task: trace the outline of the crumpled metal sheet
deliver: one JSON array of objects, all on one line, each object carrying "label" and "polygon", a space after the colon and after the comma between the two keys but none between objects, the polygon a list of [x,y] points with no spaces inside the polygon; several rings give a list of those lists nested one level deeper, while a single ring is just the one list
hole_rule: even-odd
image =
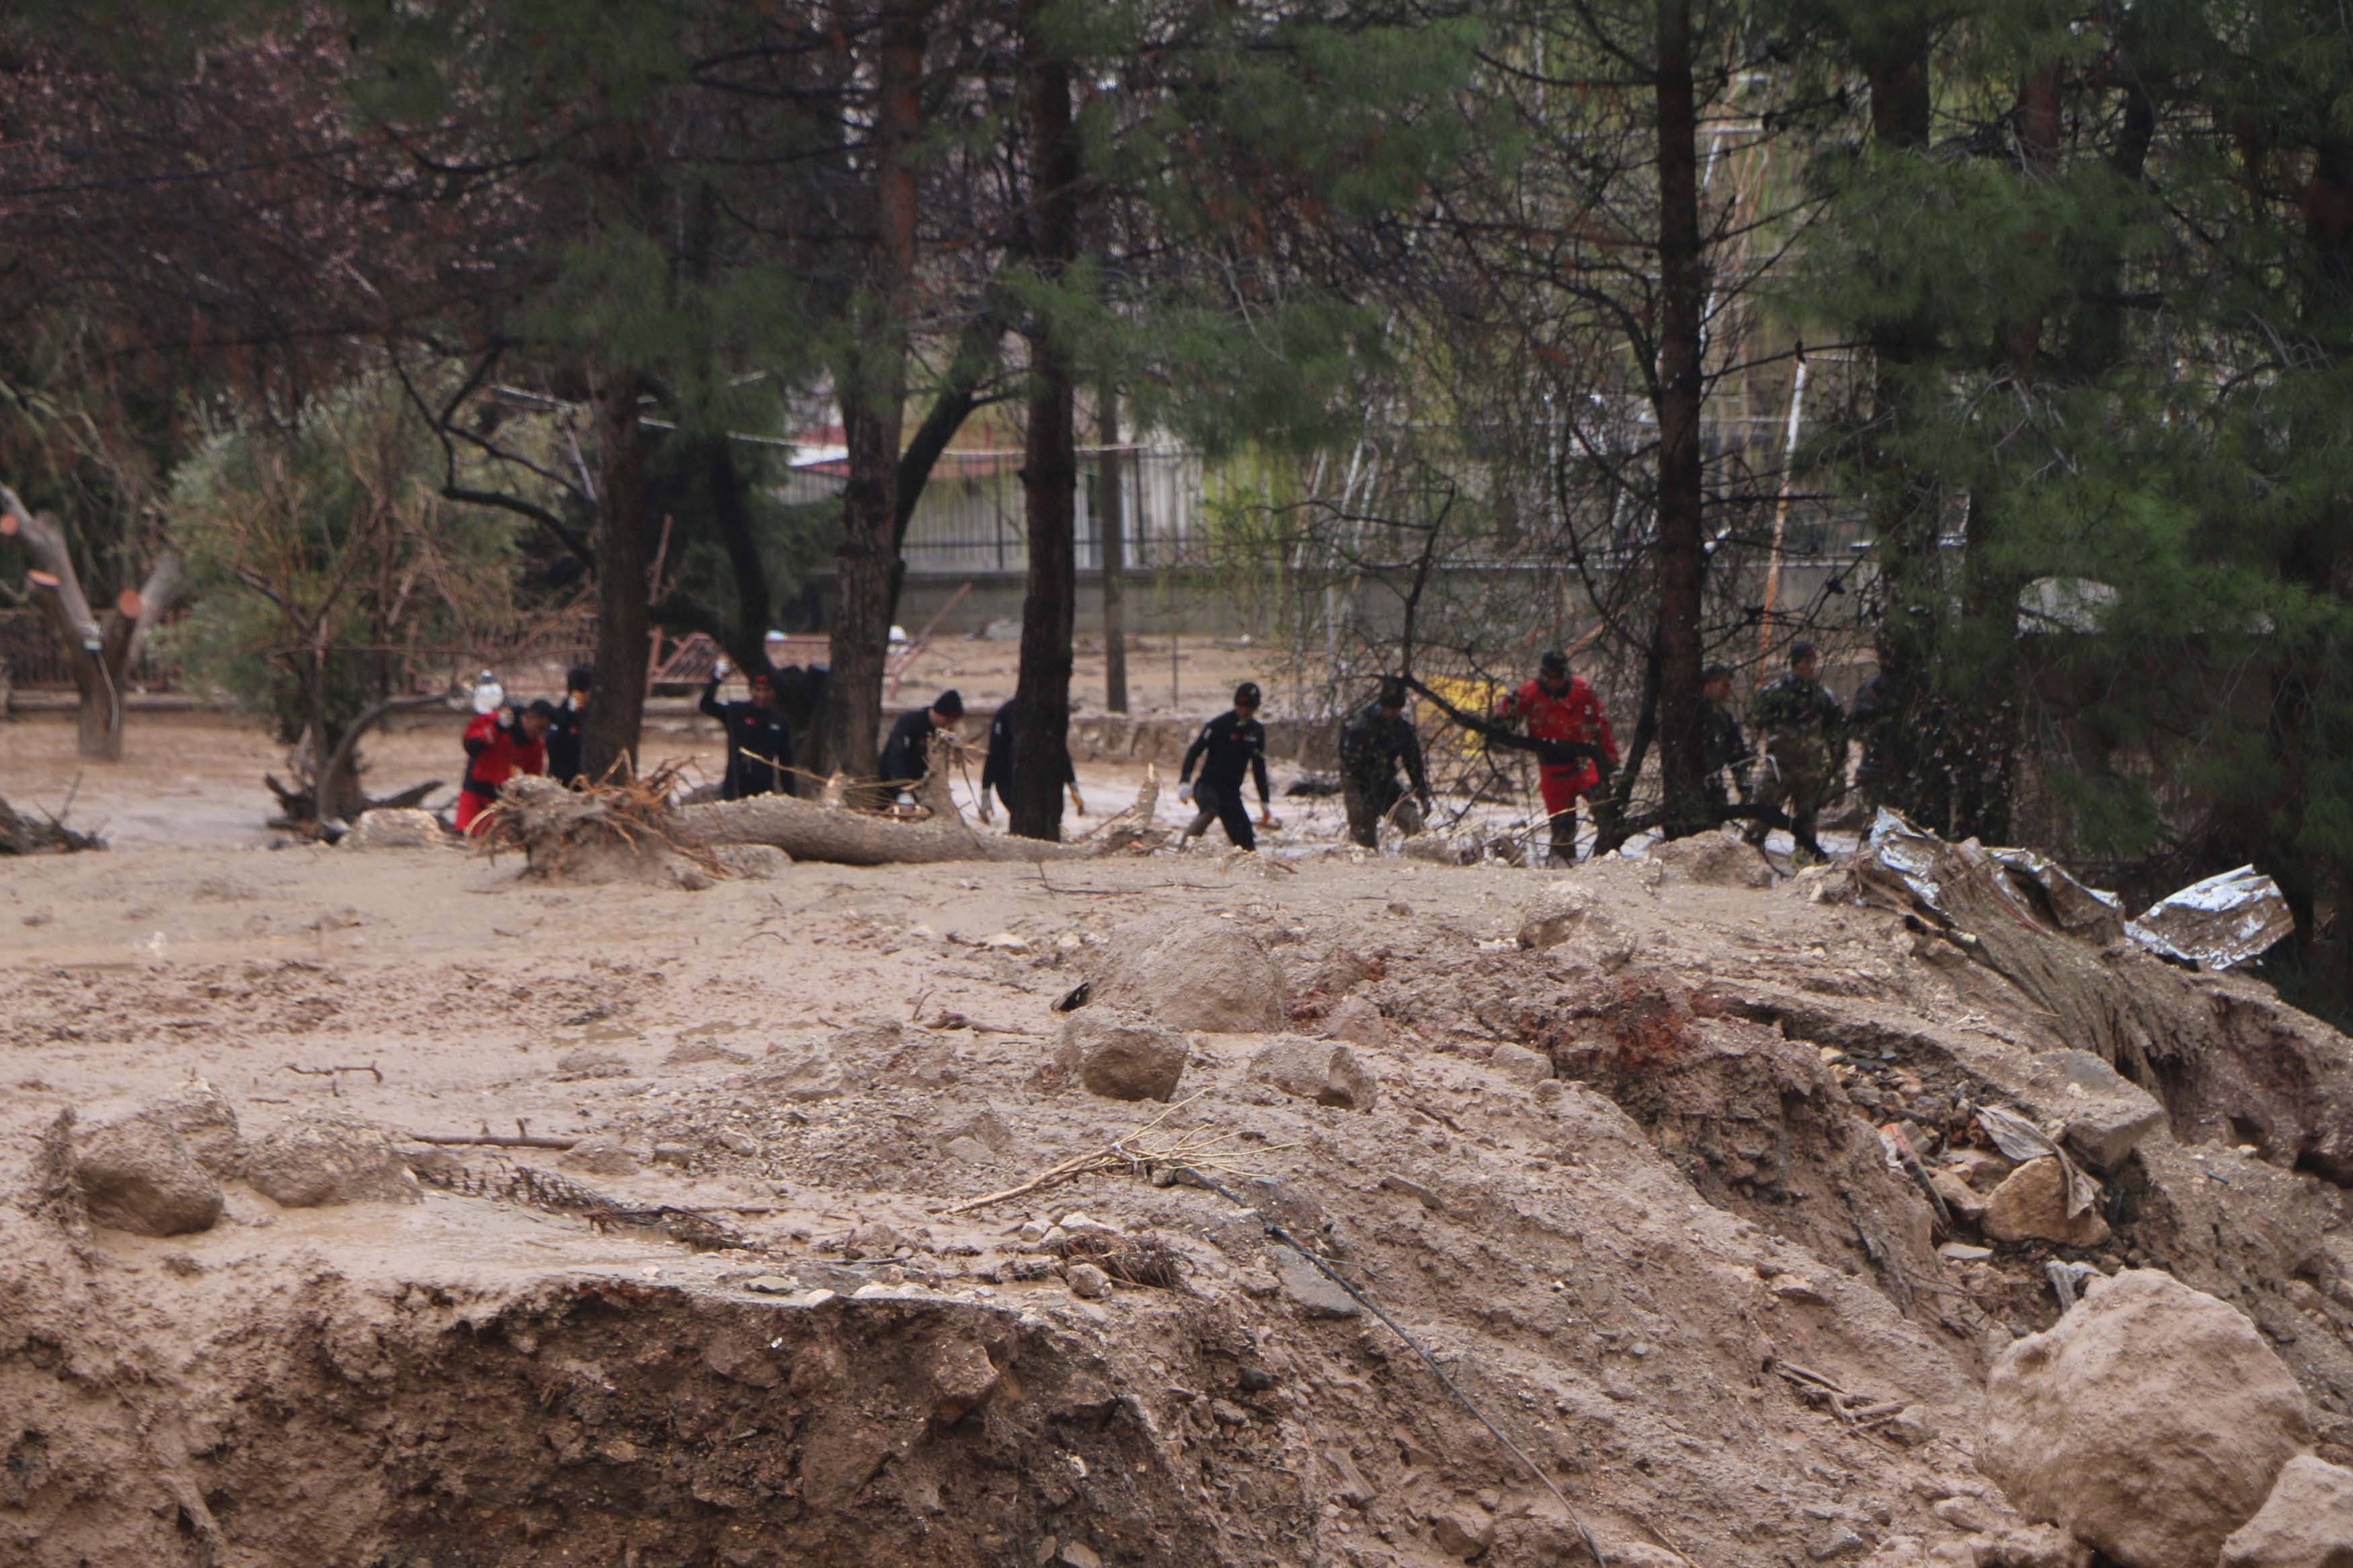
[{"label": "crumpled metal sheet", "polygon": [[2211,970],[2225,969],[2259,955],[2295,931],[2294,916],[2275,882],[2249,865],[2196,882],[2153,905],[2124,928],[2126,935],[2147,951]]},{"label": "crumpled metal sheet", "polygon": [[1942,839],[1915,826],[1901,815],[1883,805],[1877,809],[1865,846],[1869,858],[1901,880],[1915,899],[1930,910],[1941,913],[1940,887],[1933,874],[1940,855],[1950,847]]},{"label": "crumpled metal sheet", "polygon": [[1988,849],[1986,854],[2004,867],[2013,879],[2039,889],[2052,918],[2069,934],[2103,945],[2122,936],[2125,923],[2123,902],[2116,894],[2084,885],[2050,858],[2031,849],[2000,847]]}]

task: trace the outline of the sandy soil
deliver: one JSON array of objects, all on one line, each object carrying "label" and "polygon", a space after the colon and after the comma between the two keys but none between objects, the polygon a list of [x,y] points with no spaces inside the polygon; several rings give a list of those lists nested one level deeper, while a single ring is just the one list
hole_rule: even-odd
[{"label": "sandy soil", "polygon": [[[1587,1560],[1567,1512],[1388,1330],[1260,1232],[1273,1216],[1379,1301],[1572,1499],[1614,1564],[1811,1563],[1962,1568],[2021,1522],[1969,1462],[1983,1366],[2011,1334],[2052,1321],[2043,1261],[2159,1262],[2246,1305],[2278,1338],[2339,1443],[2353,1437],[2353,1306],[2295,1304],[2262,1282],[2291,1266],[2215,1240],[2226,1232],[2310,1256],[2346,1232],[2343,1194],[2183,1107],[2151,1140],[2137,1220],[2096,1249],[2012,1244],[1967,1264],[1936,1253],[1925,1199],[1888,1165],[1875,1118],[1992,1095],[2053,1037],[2032,1006],[1812,877],[1750,889],[1681,860],[1615,859],[1560,874],[1331,851],[1328,822],[1302,820],[1256,859],[1202,849],[1047,867],[789,868],[708,888],[548,886],[458,847],[368,852],[236,840],[269,748],[157,722],[74,812],[110,814],[115,850],[0,866],[0,1185],[31,1191],[43,1132],[68,1109],[90,1123],[200,1075],[230,1097],[246,1139],[326,1112],[408,1134],[609,1136],[622,1156],[598,1171],[515,1150],[624,1205],[720,1215],[743,1245],[698,1253],[665,1234],[473,1195],[294,1210],[232,1181],[226,1222],[196,1236],[69,1235],[16,1207],[0,1219],[0,1560],[23,1563],[1146,1564],[1566,1564]],[[1270,957],[1285,1029],[1349,1048],[1377,1086],[1369,1106],[1299,1099],[1258,1072],[1264,1032],[1190,1035],[1176,1121],[1226,1137],[1245,1212],[1203,1188],[1114,1171],[959,1214],[953,1206],[1105,1145],[1164,1109],[1091,1094],[1055,1063],[1072,988],[1171,927],[1212,928]],[[1173,1256],[1182,1285],[1083,1297],[1040,1235],[1076,1212]],[[43,726],[13,726],[2,793],[41,800],[69,772]],[[1557,949],[1517,947],[1524,912],[1568,892],[1602,913]],[[1907,1420],[1859,1427],[1786,1368],[1796,1365]],[[385,783],[445,753],[445,736],[417,731],[381,745]],[[1087,779],[1099,811],[1123,804],[1127,769]],[[2208,1225],[2189,1204],[2244,1205]]]}]

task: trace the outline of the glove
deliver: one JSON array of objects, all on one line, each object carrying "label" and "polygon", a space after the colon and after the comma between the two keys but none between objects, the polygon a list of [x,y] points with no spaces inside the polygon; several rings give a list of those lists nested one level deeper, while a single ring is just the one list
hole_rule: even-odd
[{"label": "glove", "polygon": [[1085,805],[1078,786],[1074,784],[1068,786],[1068,793],[1074,814],[1082,816],[1085,814]]},{"label": "glove", "polygon": [[1187,783],[1181,785],[1178,794],[1178,801],[1185,804],[1191,804],[1194,799],[1194,787],[1191,784]]},{"label": "glove", "polygon": [[715,660],[712,671],[712,678],[716,680],[724,681],[733,671],[733,668],[730,660],[723,654]]}]

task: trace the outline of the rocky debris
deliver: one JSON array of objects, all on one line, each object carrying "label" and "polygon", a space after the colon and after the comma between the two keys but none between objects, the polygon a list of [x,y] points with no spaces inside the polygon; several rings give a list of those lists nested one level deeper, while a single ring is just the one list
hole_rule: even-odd
[{"label": "rocky debris", "polygon": [[955,1422],[983,1402],[994,1391],[1003,1375],[984,1346],[965,1338],[948,1338],[934,1345],[927,1372],[933,1397],[932,1415],[936,1421]]},{"label": "rocky debris", "polygon": [[1666,841],[1649,850],[1649,858],[1686,880],[1700,885],[1762,889],[1771,888],[1778,879],[1762,854],[1734,831],[1728,829]]},{"label": "rocky debris", "polygon": [[1218,919],[1189,919],[1178,921],[1146,921],[1119,929],[1105,943],[1102,971],[1091,976],[1094,1001],[1146,1016],[1165,1026],[1184,1031],[1262,1033],[1282,1029],[1288,1019],[1288,992],[1282,970],[1260,939],[1234,921]]},{"label": "rocky debris", "polygon": [[1978,1466],[2028,1517],[2060,1525],[2127,1568],[2211,1568],[2224,1538],[2256,1514],[2284,1463],[2310,1446],[2312,1434],[2303,1394],[2288,1370],[2238,1310],[2157,1270],[2132,1270],[2092,1286],[2086,1299],[2049,1331],[2017,1341],[1999,1358],[1989,1377]]},{"label": "rocky debris", "polygon": [[1554,1064],[1548,1055],[1508,1041],[1495,1045],[1488,1059],[1490,1064],[1509,1078],[1531,1087],[1554,1076]]},{"label": "rocky debris", "polygon": [[631,1076],[634,1070],[628,1059],[617,1052],[604,1047],[582,1047],[565,1053],[557,1059],[556,1081],[574,1081]]},{"label": "rocky debris", "polygon": [[1432,1539],[1438,1548],[1448,1555],[1466,1563],[1481,1555],[1494,1542],[1496,1523],[1484,1510],[1474,1506],[1461,1506],[1436,1512],[1430,1518]]},{"label": "rocky debris", "polygon": [[1089,1008],[1068,1018],[1060,1032],[1056,1065],[1092,1093],[1115,1100],[1167,1101],[1174,1096],[1191,1052],[1186,1037],[1140,1016]]},{"label": "rocky debris", "polygon": [[1986,1200],[1981,1223],[1986,1235],[1999,1241],[2044,1240],[2068,1246],[2085,1247],[2101,1245],[2110,1237],[2109,1228],[2095,1205],[2071,1217],[2065,1211],[2065,1179],[2059,1161],[2047,1157],[2027,1161],[2003,1181]]},{"label": "rocky debris", "polygon": [[312,1115],[291,1120],[253,1144],[246,1163],[246,1178],[252,1186],[285,1207],[310,1207],[372,1201],[417,1204],[423,1197],[417,1183],[388,1135],[374,1124],[333,1115]]},{"label": "rocky debris", "polygon": [[772,845],[745,843],[716,845],[711,849],[714,858],[734,875],[754,880],[773,879],[792,864],[791,857],[783,848]]},{"label": "rocky debris", "polygon": [[746,1064],[754,1059],[750,1054],[704,1039],[691,1039],[679,1042],[664,1058],[664,1065],[691,1065],[707,1062],[723,1062],[733,1064]]},{"label": "rocky debris", "polygon": [[162,1237],[204,1231],[216,1223],[222,1215],[223,1196],[219,1184],[168,1121],[140,1112],[92,1126],[71,1129],[69,1176],[92,1224],[141,1235]]},{"label": "rocky debris", "polygon": [[2223,1542],[2218,1568],[2353,1568],[2353,1471],[2306,1454],[2290,1459],[2280,1472],[2261,1510]]},{"label": "rocky debris", "polygon": [[432,847],[445,846],[455,842],[430,812],[417,807],[388,807],[367,810],[338,842],[339,848],[367,850]]},{"label": "rocky debris", "polygon": [[965,1119],[949,1126],[943,1134],[946,1143],[966,1139],[980,1146],[984,1154],[1003,1154],[1010,1152],[1016,1145],[1017,1138],[1005,1114],[993,1105],[984,1105]]},{"label": "rocky debris", "polygon": [[173,1129],[200,1165],[216,1178],[231,1179],[240,1173],[246,1152],[233,1103],[207,1080],[196,1077],[148,1104],[140,1114]]},{"label": "rocky debris", "polygon": [[1970,1560],[1973,1568],[2091,1568],[2094,1556],[2092,1549],[2062,1531],[2046,1524],[2003,1528],[1972,1543]]},{"label": "rocky debris", "polygon": [[625,1176],[638,1174],[643,1167],[639,1155],[619,1138],[610,1135],[597,1135],[583,1139],[559,1156],[556,1163],[561,1168],[602,1175]]},{"label": "rocky debris", "polygon": [[1325,1017],[1325,1029],[1334,1038],[1368,1048],[1385,1048],[1393,1037],[1390,1026],[1377,1005],[1362,996],[1350,995],[1343,998]]},{"label": "rocky debris", "polygon": [[1967,1182],[1957,1170],[1938,1165],[1928,1170],[1929,1182],[1950,1213],[1966,1223],[1979,1224],[1987,1212],[1988,1198]]},{"label": "rocky debris", "polygon": [[1637,942],[1601,909],[1599,900],[1591,890],[1570,883],[1558,883],[1525,909],[1516,933],[1516,943],[1522,950],[1541,951],[1571,942],[1578,953],[1607,972],[1624,967],[1634,957]]},{"label": "rocky debris", "polygon": [[1083,1299],[1092,1300],[1109,1295],[1113,1289],[1112,1279],[1104,1270],[1092,1263],[1079,1262],[1071,1265],[1067,1271],[1067,1280],[1073,1293]]},{"label": "rocky debris", "polygon": [[2089,1052],[2071,1049],[2042,1053],[2033,1058],[2024,1091],[2038,1099],[2046,1115],[2064,1121],[2061,1141],[2088,1169],[2112,1174],[2144,1137],[2164,1121],[2164,1108],[2155,1098],[2122,1076],[2104,1059]]},{"label": "rocky debris", "polygon": [[1283,1293],[1309,1317],[1337,1319],[1354,1318],[1363,1311],[1358,1302],[1292,1247],[1276,1242],[1268,1247],[1269,1259]]},{"label": "rocky debris", "polygon": [[767,1094],[789,1101],[803,1103],[838,1098],[849,1092],[852,1083],[841,1064],[804,1047],[776,1053],[751,1079],[753,1087]]},{"label": "rocky debris", "polygon": [[1370,1110],[1377,1098],[1377,1081],[1347,1045],[1295,1036],[1282,1036],[1263,1047],[1251,1060],[1249,1071],[1253,1079],[1268,1082],[1285,1092],[1321,1104],[1359,1110]]}]

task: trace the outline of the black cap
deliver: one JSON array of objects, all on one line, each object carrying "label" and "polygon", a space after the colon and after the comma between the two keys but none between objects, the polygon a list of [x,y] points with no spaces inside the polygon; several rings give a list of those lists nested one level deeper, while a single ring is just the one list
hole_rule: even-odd
[{"label": "black cap", "polygon": [[1402,707],[1407,700],[1408,688],[1401,679],[1387,678],[1382,680],[1377,700],[1380,706],[1388,707]]},{"label": "black cap", "polygon": [[1810,658],[1818,657],[1819,650],[1811,641],[1800,641],[1790,646],[1788,657],[1792,665]]},{"label": "black cap", "polygon": [[566,689],[570,691],[587,691],[593,689],[594,670],[588,666],[573,667],[566,674]]},{"label": "black cap", "polygon": [[1262,694],[1257,683],[1244,680],[1235,689],[1233,699],[1235,706],[1256,705],[1261,701]]},{"label": "black cap", "polygon": [[545,699],[538,699],[532,701],[523,710],[527,715],[539,715],[553,721],[556,716],[556,710],[553,703]]},{"label": "black cap", "polygon": [[936,697],[931,706],[934,710],[951,719],[960,718],[964,711],[964,704],[960,695],[956,690],[951,689],[943,691]]},{"label": "black cap", "polygon": [[1703,675],[1703,684],[1712,684],[1718,680],[1730,679],[1733,673],[1729,666],[1720,663],[1706,666]]},{"label": "black cap", "polygon": [[1567,654],[1558,648],[1544,652],[1540,660],[1540,670],[1548,674],[1567,674],[1569,668]]}]

